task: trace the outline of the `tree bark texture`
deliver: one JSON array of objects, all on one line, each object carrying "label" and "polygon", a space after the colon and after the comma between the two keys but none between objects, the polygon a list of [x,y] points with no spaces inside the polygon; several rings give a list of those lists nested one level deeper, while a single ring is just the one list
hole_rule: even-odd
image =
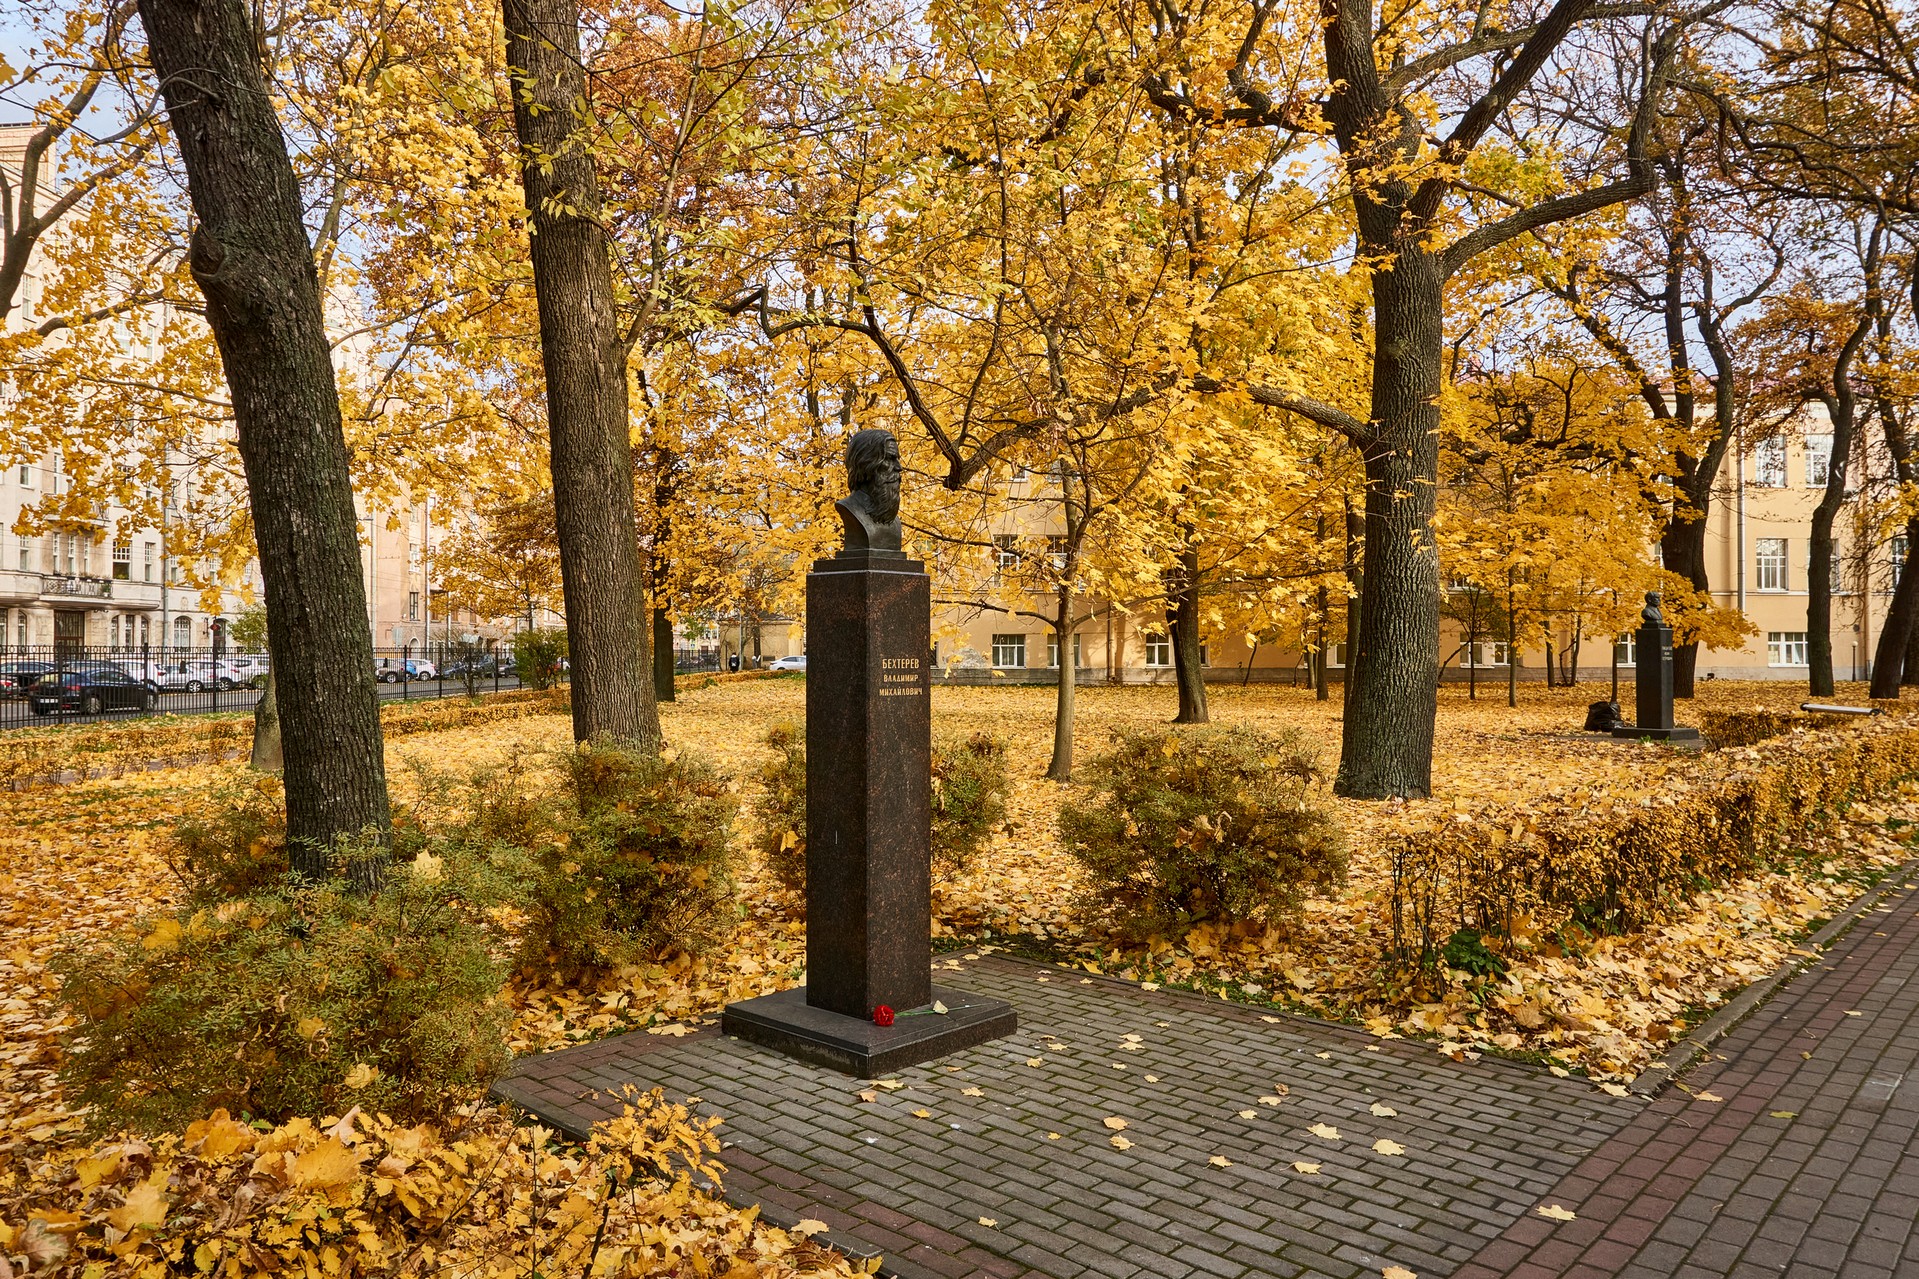
[{"label": "tree bark texture", "polygon": [[1072,650],[1074,592],[1070,586],[1063,585],[1057,589],[1054,631],[1059,643],[1058,679],[1052,753],[1046,776],[1050,781],[1071,782],[1074,763],[1073,739],[1076,691],[1076,666]]},{"label": "tree bark texture", "polygon": [[581,61],[577,0],[503,0],[507,53],[531,234],[531,255],[541,333],[557,532],[567,617],[573,725],[579,741],[603,734],[625,741],[657,743],[660,733],[650,658],[635,517],[625,350],[618,328],[608,243],[601,227],[596,165],[587,140],[587,84]]},{"label": "tree bark texture", "polygon": [[671,619],[666,610],[655,606],[652,618],[653,669],[656,701],[663,703],[675,702],[675,660]]},{"label": "tree bark texture", "polygon": [[1438,402],[1442,386],[1442,269],[1435,255],[1402,243],[1393,269],[1374,273],[1375,358],[1370,417],[1379,434],[1365,448],[1364,572],[1360,586],[1356,643],[1349,638],[1348,695],[1336,792],[1360,798],[1423,797],[1429,795],[1438,678],[1439,610],[1438,562],[1431,530],[1436,501]]},{"label": "tree bark texture", "polygon": [[[1897,699],[1907,663],[1908,646],[1918,628],[1914,624],[1919,617],[1919,573],[1908,572],[1902,565],[1876,645],[1871,676],[1870,695],[1873,699]],[[1919,547],[1919,517],[1907,521],[1906,529],[1908,565],[1915,547]]]},{"label": "tree bark texture", "polygon": [[284,768],[284,751],[277,708],[274,673],[269,669],[264,690],[254,709],[254,730],[249,765],[255,771],[281,773]]},{"label": "tree bark texture", "polygon": [[[302,198],[257,54],[257,38],[242,0],[140,0],[139,9],[186,176],[196,222],[188,262],[201,291],[230,390],[264,586],[269,648],[285,753],[285,788],[291,863],[302,874],[325,874],[332,844],[370,831],[383,841],[391,827],[356,511],[316,268],[303,220]],[[381,866],[367,861],[358,874],[367,888],[376,885]]]},{"label": "tree bark texture", "polygon": [[1197,548],[1189,548],[1183,552],[1173,582],[1172,605],[1166,613],[1174,661],[1178,700],[1175,723],[1208,723],[1209,719],[1201,650],[1200,601],[1202,586]]},{"label": "tree bark texture", "polygon": [[[1827,411],[1832,431],[1825,487],[1812,515],[1808,577],[1808,654],[1810,694],[1827,697],[1834,694],[1833,652],[1831,634],[1831,610],[1835,541],[1832,528],[1845,500],[1856,421],[1856,398],[1852,385],[1852,366],[1858,351],[1872,330],[1872,315],[1864,316],[1836,355],[1829,388],[1822,387],[1819,394]],[[1875,233],[1873,254],[1877,254]]]},{"label": "tree bark texture", "polygon": [[[1674,517],[1668,523],[1661,537],[1661,560],[1668,570],[1684,578],[1703,596],[1709,592],[1705,550],[1707,523],[1702,514],[1695,518]],[[1696,641],[1682,644],[1675,643],[1673,650],[1673,686],[1675,698],[1690,698],[1694,696],[1699,645]]]}]

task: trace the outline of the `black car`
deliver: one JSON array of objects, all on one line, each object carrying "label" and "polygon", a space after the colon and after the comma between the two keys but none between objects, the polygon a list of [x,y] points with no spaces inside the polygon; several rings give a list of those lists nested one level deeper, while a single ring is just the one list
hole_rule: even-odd
[{"label": "black car", "polygon": [[29,695],[31,712],[41,717],[64,710],[96,715],[109,709],[150,710],[156,695],[153,689],[117,667],[104,663],[87,663],[87,669],[61,669],[48,672],[32,685]]},{"label": "black car", "polygon": [[31,660],[15,660],[0,664],[0,697],[23,698],[27,696],[30,686],[43,675],[55,669],[53,663]]}]

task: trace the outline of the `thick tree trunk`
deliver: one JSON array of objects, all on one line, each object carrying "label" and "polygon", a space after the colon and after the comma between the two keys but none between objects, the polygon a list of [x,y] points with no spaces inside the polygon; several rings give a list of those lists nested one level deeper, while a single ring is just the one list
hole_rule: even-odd
[{"label": "thick tree trunk", "polygon": [[1364,567],[1365,524],[1363,516],[1347,500],[1344,511],[1347,573],[1349,588],[1346,604],[1346,634],[1342,686],[1342,715],[1350,715],[1358,661],[1362,600],[1365,576]]},{"label": "thick tree trunk", "polygon": [[1898,699],[1903,672],[1909,668],[1907,654],[1914,637],[1919,631],[1915,624],[1919,617],[1919,572],[1906,571],[1912,564],[1915,548],[1919,548],[1919,517],[1915,517],[1906,524],[1908,564],[1901,569],[1876,646],[1869,695],[1875,699]]},{"label": "thick tree trunk", "polygon": [[1807,570],[1807,641],[1810,694],[1816,697],[1831,697],[1834,692],[1833,658],[1831,632],[1832,564],[1834,541],[1832,530],[1837,503],[1828,497],[1822,499],[1813,512],[1810,535],[1810,560]]},{"label": "thick tree trunk", "polygon": [[1173,653],[1178,699],[1175,723],[1208,723],[1209,715],[1204,679],[1200,632],[1200,599],[1202,587],[1197,549],[1188,549],[1182,555],[1174,582],[1173,606],[1166,613]]},{"label": "thick tree trunk", "polygon": [[[257,38],[242,0],[140,0],[140,12],[197,220],[187,261],[206,300],[206,318],[219,348],[231,396],[264,586],[269,648],[285,749],[285,786],[291,863],[302,874],[324,875],[335,842],[371,831],[384,842],[390,820],[371,643],[349,466],[315,263],[303,223],[301,195],[258,58]],[[365,888],[377,885],[381,865],[363,861],[355,874]]]},{"label": "thick tree trunk", "polygon": [[1071,781],[1074,762],[1073,738],[1076,690],[1075,667],[1072,650],[1072,620],[1073,592],[1070,587],[1060,587],[1056,593],[1057,610],[1054,619],[1054,632],[1058,639],[1058,676],[1052,755],[1046,775],[1048,779],[1061,782]]},{"label": "thick tree trunk", "polygon": [[1375,354],[1371,415],[1380,439],[1365,451],[1366,498],[1359,631],[1347,676],[1352,687],[1344,723],[1336,793],[1361,799],[1429,796],[1438,675],[1439,605],[1438,561],[1431,533],[1435,505],[1442,356],[1442,275],[1439,261],[1410,245],[1401,248],[1392,269],[1374,273]]},{"label": "thick tree trunk", "polygon": [[[1703,513],[1695,519],[1669,521],[1662,537],[1661,548],[1664,567],[1687,580],[1697,592],[1708,598],[1709,584],[1705,567],[1706,520]],[[1681,644],[1675,643],[1673,651],[1673,688],[1675,698],[1692,698],[1695,694],[1695,680],[1699,646],[1696,642]]]},{"label": "thick tree trunk", "polygon": [[271,669],[267,672],[265,688],[255,707],[253,737],[249,765],[255,771],[281,773],[284,768],[284,753],[275,692],[275,678]]},{"label": "thick tree trunk", "polygon": [[573,725],[580,741],[603,733],[625,741],[658,743],[659,723],[650,666],[636,529],[624,346],[618,330],[608,245],[601,226],[596,167],[581,114],[589,97],[580,54],[578,0],[502,0],[526,202],[530,212],[531,254],[541,334],[557,530],[567,616]]},{"label": "thick tree trunk", "polygon": [[675,660],[671,619],[666,610],[655,606],[652,616],[652,647],[655,696],[659,703],[675,702]]}]

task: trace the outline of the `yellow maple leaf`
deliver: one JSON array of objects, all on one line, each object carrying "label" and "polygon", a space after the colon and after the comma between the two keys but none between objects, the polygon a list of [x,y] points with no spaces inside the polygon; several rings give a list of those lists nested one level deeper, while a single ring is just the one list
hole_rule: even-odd
[{"label": "yellow maple leaf", "polygon": [[1319,1175],[1321,1163],[1301,1160],[1292,1162],[1292,1167],[1298,1172],[1305,1175]]},{"label": "yellow maple leaf", "polygon": [[1122,1150],[1130,1149],[1133,1144],[1125,1137],[1121,1135],[1114,1135],[1110,1140],[1110,1144],[1117,1149]]},{"label": "yellow maple leaf", "polygon": [[1316,1123],[1306,1128],[1309,1133],[1324,1140],[1336,1142],[1341,1140],[1340,1134],[1336,1127],[1320,1123]]},{"label": "yellow maple leaf", "polygon": [[1562,1222],[1571,1221],[1577,1218],[1575,1213],[1557,1204],[1539,1206],[1535,1212],[1541,1217]]},{"label": "yellow maple leaf", "polygon": [[363,1062],[355,1065],[344,1078],[344,1086],[350,1090],[358,1090],[366,1087],[379,1078],[380,1073],[378,1068]]},{"label": "yellow maple leaf", "polygon": [[336,1138],[331,1137],[298,1156],[292,1166],[292,1182],[298,1188],[332,1190],[349,1184],[358,1174],[361,1158]]},{"label": "yellow maple leaf", "polygon": [[154,1230],[164,1224],[170,1202],[161,1186],[153,1181],[143,1181],[128,1193],[121,1205],[107,1214],[108,1223],[125,1234],[136,1230]]},{"label": "yellow maple leaf", "polygon": [[1128,1123],[1125,1119],[1117,1117],[1106,1117],[1102,1122],[1106,1128],[1117,1131],[1127,1129]]}]

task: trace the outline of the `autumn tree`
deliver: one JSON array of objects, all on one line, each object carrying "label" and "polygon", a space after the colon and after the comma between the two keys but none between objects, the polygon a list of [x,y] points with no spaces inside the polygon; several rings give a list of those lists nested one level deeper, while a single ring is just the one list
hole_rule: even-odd
[{"label": "autumn tree", "polygon": [[[140,11],[197,219],[189,259],[227,373],[260,560],[283,746],[289,845],[295,870],[324,875],[334,843],[371,831],[383,836],[390,828],[381,731],[349,467],[312,246],[303,223],[300,192],[258,58],[255,30],[239,0],[141,0]],[[356,869],[363,882],[377,882],[377,863]]]},{"label": "autumn tree", "polygon": [[[1651,190],[1656,117],[1681,33],[1697,12],[1664,4],[1627,8],[1576,0],[1496,12],[1480,3],[1384,14],[1369,0],[1333,0],[1314,7],[1259,0],[1243,22],[1200,6],[1155,5],[1142,16],[1138,74],[1167,118],[1228,128],[1328,134],[1342,159],[1357,267],[1370,283],[1372,356],[1367,407],[1355,412],[1277,382],[1250,386],[1255,399],[1303,414],[1347,438],[1365,460],[1364,566],[1337,785],[1341,794],[1372,798],[1429,795],[1438,662],[1439,577],[1433,537],[1447,283],[1481,256],[1541,230],[1643,196]],[[1554,164],[1531,148],[1529,130],[1578,127],[1583,142],[1551,148]],[[1305,51],[1316,44],[1320,63],[1309,67]]]}]

